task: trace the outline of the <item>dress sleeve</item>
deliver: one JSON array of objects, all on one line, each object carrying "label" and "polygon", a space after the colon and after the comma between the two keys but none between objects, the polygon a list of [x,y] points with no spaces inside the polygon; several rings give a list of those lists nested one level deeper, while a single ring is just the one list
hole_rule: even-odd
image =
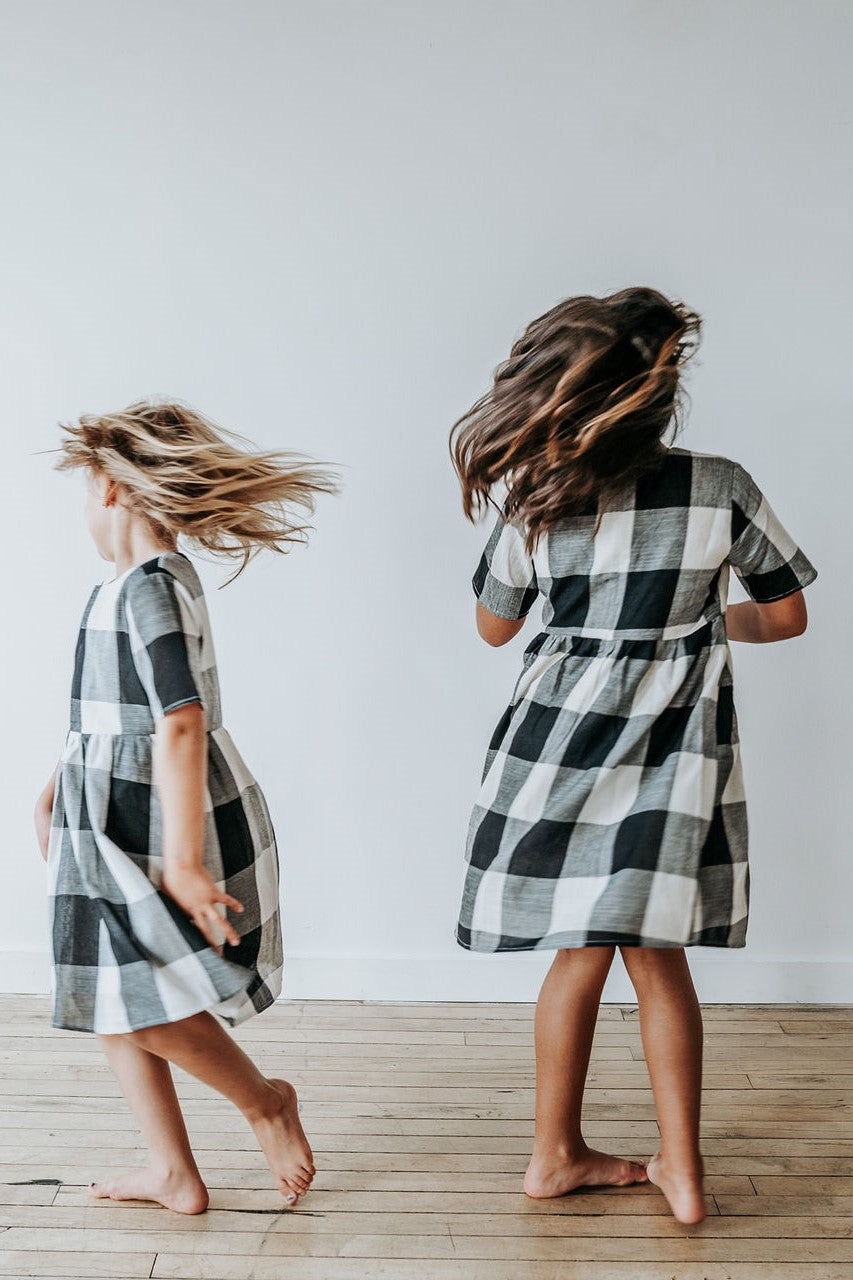
[{"label": "dress sleeve", "polygon": [[793,594],[809,584],[817,577],[817,571],[784,528],[750,474],[738,464],[734,463],[731,504],[732,544],[728,559],[752,599],[760,603],[769,603]]},{"label": "dress sleeve", "polygon": [[189,610],[181,607],[179,588],[172,575],[158,566],[146,568],[132,575],[126,588],[126,612],[132,658],[142,685],[147,695],[155,722],[170,711],[189,703],[202,702],[193,672],[188,646],[199,644]]},{"label": "dress sleeve", "polygon": [[499,515],[472,579],[473,589],[483,607],[491,613],[504,619],[517,620],[527,615],[538,596],[538,584],[532,560],[524,546],[524,534],[515,524]]}]

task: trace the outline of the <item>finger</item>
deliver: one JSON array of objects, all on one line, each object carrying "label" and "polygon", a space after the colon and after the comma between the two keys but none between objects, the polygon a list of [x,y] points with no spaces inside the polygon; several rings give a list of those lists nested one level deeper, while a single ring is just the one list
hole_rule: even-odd
[{"label": "finger", "polygon": [[237,912],[244,912],[244,905],[232,896],[227,894],[223,891],[217,891],[215,900],[224,904],[230,907]]},{"label": "finger", "polygon": [[200,912],[196,916],[192,917],[194,923],[211,947],[221,956],[223,952],[223,947],[221,935],[221,929],[215,932],[207,916]]},{"label": "finger", "polygon": [[217,944],[227,942],[232,945],[239,945],[241,938],[234,928],[217,910],[215,906],[212,905],[206,908],[212,929],[216,931]]}]

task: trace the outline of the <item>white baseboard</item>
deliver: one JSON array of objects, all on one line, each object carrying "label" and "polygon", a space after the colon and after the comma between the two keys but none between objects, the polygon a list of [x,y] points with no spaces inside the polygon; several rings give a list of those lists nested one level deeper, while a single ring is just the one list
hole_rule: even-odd
[{"label": "white baseboard", "polygon": [[[412,1002],[421,1001],[533,1001],[552,953],[484,956],[461,951],[457,953],[413,954],[390,956],[293,954],[286,958],[284,998]],[[776,1003],[853,1004],[853,960],[780,960],[748,956],[739,951],[728,952],[693,949],[688,953],[699,997],[703,1003]],[[0,951],[0,993],[47,993],[49,989],[49,960],[46,952]],[[633,991],[618,957],[604,989],[605,1003],[634,1003]]]}]

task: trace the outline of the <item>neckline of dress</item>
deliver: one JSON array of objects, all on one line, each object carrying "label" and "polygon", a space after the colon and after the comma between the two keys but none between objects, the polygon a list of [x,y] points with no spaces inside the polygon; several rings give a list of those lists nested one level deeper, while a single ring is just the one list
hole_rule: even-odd
[{"label": "neckline of dress", "polygon": [[189,559],[183,552],[167,550],[150,557],[143,561],[131,566],[121,574],[111,579],[103,581],[100,585],[103,587],[116,585],[131,573],[136,570],[161,559],[167,556],[176,556],[183,559]]}]

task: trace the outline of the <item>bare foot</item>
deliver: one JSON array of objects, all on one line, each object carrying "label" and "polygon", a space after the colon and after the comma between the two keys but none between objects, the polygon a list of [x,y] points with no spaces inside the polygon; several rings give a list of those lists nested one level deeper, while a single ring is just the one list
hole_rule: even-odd
[{"label": "bare foot", "polygon": [[700,1165],[698,1171],[690,1173],[680,1173],[667,1167],[659,1152],[648,1162],[648,1179],[662,1191],[669,1204],[675,1218],[680,1222],[687,1224],[696,1224],[705,1219],[707,1213],[703,1185],[703,1173]]},{"label": "bare foot", "polygon": [[200,1176],[189,1171],[159,1173],[151,1168],[143,1168],[124,1173],[99,1183],[90,1183],[89,1194],[95,1198],[108,1198],[119,1201],[130,1200],[152,1201],[175,1212],[186,1214],[199,1214],[207,1209],[209,1201],[208,1191]]},{"label": "bare foot", "polygon": [[570,1161],[566,1160],[532,1157],[524,1181],[524,1190],[527,1195],[536,1198],[550,1198],[562,1196],[581,1186],[622,1186],[647,1181],[646,1169],[643,1164],[619,1158],[597,1150],[587,1148],[585,1152]]},{"label": "bare foot", "polygon": [[312,1153],[298,1115],[298,1103],[296,1091],[289,1082],[278,1079],[267,1079],[268,1083],[278,1096],[279,1101],[273,1103],[267,1115],[250,1121],[272,1172],[287,1203],[295,1204],[299,1197],[308,1191],[315,1173]]}]

